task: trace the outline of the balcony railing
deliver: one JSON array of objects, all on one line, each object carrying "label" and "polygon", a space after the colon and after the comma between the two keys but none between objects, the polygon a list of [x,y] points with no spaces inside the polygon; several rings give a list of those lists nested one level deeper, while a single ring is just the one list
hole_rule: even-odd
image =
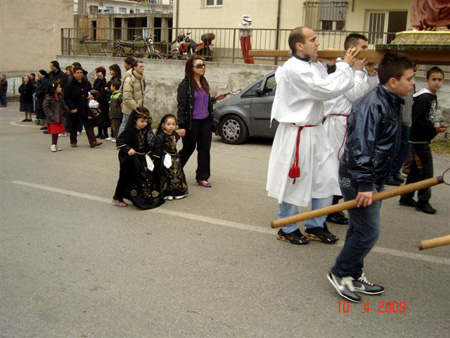
[{"label": "balcony railing", "polygon": [[[197,43],[201,43],[202,34],[211,33],[215,35],[212,45],[213,50],[211,54],[207,55],[209,60],[225,62],[243,62],[238,28],[177,28],[152,28],[140,27],[138,28],[129,28],[103,29],[99,28],[81,29],[61,29],[61,51],[63,55],[96,55],[124,57],[124,56],[170,58],[183,58],[187,57],[173,52],[179,44],[176,37],[184,34]],[[283,29],[278,30],[272,29],[253,29],[251,41],[252,49],[267,50],[289,50],[287,39],[291,30]],[[319,49],[331,48],[342,51],[345,38],[351,32],[343,31],[324,31],[318,30],[316,32],[320,45]],[[393,39],[396,33],[378,32],[356,32],[366,35],[369,40],[369,49],[375,49],[375,44],[383,44]],[[151,37],[152,41],[150,46],[145,44],[145,37]],[[273,62],[275,58],[260,58],[258,59]],[[119,39],[126,47],[118,48]]]}]

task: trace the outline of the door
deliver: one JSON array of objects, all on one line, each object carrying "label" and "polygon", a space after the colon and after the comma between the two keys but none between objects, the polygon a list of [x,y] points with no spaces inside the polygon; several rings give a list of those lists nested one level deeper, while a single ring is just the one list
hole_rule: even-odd
[{"label": "door", "polygon": [[258,92],[257,91],[257,96],[253,98],[251,106],[251,120],[253,135],[258,136],[273,137],[275,134],[277,123],[276,121],[273,122],[271,128],[270,123],[271,112],[276,89],[276,83],[274,73],[264,79]]}]

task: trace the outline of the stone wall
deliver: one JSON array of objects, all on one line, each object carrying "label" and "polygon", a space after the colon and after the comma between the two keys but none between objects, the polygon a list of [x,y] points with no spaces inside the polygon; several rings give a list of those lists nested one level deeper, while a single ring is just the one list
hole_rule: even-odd
[{"label": "stone wall", "polygon": [[[150,102],[148,106],[154,118],[161,117],[165,114],[170,113],[176,113],[176,98],[178,85],[184,77],[184,73],[185,61],[165,60],[144,60],[144,73],[146,81],[146,96]],[[267,73],[275,69],[275,66],[265,65],[251,65],[208,62],[207,65],[206,77],[210,85],[212,95],[233,91],[243,88]],[[103,57],[59,56],[57,58],[62,68],[77,61],[89,72],[88,77],[92,83],[94,79],[94,69],[100,65],[108,69],[110,65],[117,63],[121,68],[124,75],[123,58]]]}]

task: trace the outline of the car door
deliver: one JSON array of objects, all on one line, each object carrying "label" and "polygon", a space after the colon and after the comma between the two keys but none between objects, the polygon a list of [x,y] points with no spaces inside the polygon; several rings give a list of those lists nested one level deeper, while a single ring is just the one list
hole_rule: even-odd
[{"label": "car door", "polygon": [[276,82],[274,74],[271,74],[262,81],[261,85],[256,97],[253,98],[251,105],[251,120],[253,135],[257,136],[274,137],[278,121],[273,121],[270,127],[270,119],[272,106],[276,90]]}]

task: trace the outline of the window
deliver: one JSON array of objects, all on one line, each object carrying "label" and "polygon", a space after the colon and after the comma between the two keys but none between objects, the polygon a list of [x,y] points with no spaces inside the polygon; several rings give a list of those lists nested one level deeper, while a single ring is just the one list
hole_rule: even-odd
[{"label": "window", "polygon": [[99,10],[98,6],[89,6],[89,14],[98,14]]},{"label": "window", "polygon": [[206,0],[206,6],[222,6],[223,4],[223,0]]},{"label": "window", "polygon": [[104,12],[106,12],[110,14],[114,14],[114,7],[110,6],[106,6]]},{"label": "window", "polygon": [[348,1],[340,1],[322,0],[321,2],[317,1],[308,1],[304,3],[304,21],[305,25],[318,30],[343,30],[345,26],[346,13],[348,4]]},{"label": "window", "polygon": [[140,9],[135,9],[135,13],[140,13]]},{"label": "window", "polygon": [[324,20],[322,21],[322,25],[321,29],[324,30],[332,30],[332,27],[333,21],[329,20]]},{"label": "window", "polygon": [[258,92],[257,91],[261,89],[261,87],[262,81],[259,81],[250,88],[241,96],[242,98],[251,97],[256,97],[258,96]]},{"label": "window", "polygon": [[274,74],[273,76],[269,77],[266,82],[264,86],[263,93],[263,95],[268,96],[274,96],[277,84],[275,78]]},{"label": "window", "polygon": [[127,9],[125,8],[119,8],[119,13],[122,14],[126,14],[127,13]]}]

